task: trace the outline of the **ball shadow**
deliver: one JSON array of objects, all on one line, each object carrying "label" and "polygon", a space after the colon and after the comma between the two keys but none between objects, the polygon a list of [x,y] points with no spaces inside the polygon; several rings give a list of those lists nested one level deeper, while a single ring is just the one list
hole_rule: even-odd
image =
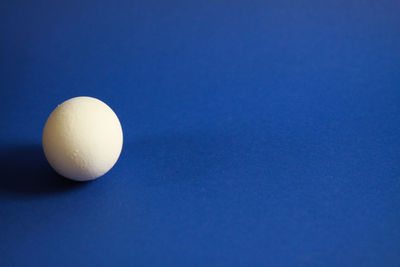
[{"label": "ball shadow", "polygon": [[0,160],[2,167],[2,174],[0,178],[0,191],[3,195],[8,194],[37,195],[63,192],[81,187],[85,184],[83,183],[75,182],[64,178],[56,173],[46,161],[41,145],[15,145],[1,148],[0,153]]}]

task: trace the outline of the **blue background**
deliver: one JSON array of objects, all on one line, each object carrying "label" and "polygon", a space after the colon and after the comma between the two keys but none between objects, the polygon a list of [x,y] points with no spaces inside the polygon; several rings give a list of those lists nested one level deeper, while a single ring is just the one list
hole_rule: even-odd
[{"label": "blue background", "polygon": [[[400,1],[347,0],[219,1],[148,1],[39,1],[0,1],[0,266],[331,266],[400,266]],[[41,133],[47,117],[56,105],[69,98],[83,95],[97,97],[111,106],[120,118],[124,132],[124,147],[119,161],[109,173],[96,181],[82,184],[70,182],[54,173],[46,162],[41,147]]]}]

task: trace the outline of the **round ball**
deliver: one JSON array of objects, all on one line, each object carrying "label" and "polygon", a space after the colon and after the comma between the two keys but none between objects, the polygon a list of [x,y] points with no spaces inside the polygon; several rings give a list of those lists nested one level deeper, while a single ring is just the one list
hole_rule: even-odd
[{"label": "round ball", "polygon": [[44,127],[42,140],[44,152],[47,159],[52,168],[61,175],[67,178],[78,181],[84,181],[96,179],[106,173],[114,166],[120,155],[123,143],[123,135],[121,125],[119,119],[110,107],[103,102],[95,98],[89,97],[76,97],[66,101],[59,105],[50,115]]}]

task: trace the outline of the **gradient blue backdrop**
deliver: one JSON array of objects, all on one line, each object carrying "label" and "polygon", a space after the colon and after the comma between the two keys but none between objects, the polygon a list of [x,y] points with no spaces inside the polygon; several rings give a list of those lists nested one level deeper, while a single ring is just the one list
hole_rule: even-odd
[{"label": "gradient blue backdrop", "polygon": [[[9,1],[0,2],[0,266],[400,266],[400,2],[367,0],[185,1],[174,0],[164,1],[143,0],[125,1]],[[111,106],[119,116],[124,130],[124,147],[120,160],[110,172],[99,180],[84,184],[68,182],[53,172],[46,162],[41,149],[41,132],[47,117],[56,105],[69,98],[83,95],[97,97]]]}]

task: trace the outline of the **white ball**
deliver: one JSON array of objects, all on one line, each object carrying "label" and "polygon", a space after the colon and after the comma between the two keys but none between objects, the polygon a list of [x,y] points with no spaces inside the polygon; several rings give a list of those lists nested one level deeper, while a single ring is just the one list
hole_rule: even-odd
[{"label": "white ball", "polygon": [[123,141],[123,135],[121,125],[118,118],[111,108],[101,101],[95,98],[89,97],[76,97],[66,101],[59,105],[50,115],[44,127],[42,141],[45,155],[52,168],[62,176],[78,181],[84,181],[96,179],[110,170],[114,165],[118,159],[121,152]]}]

